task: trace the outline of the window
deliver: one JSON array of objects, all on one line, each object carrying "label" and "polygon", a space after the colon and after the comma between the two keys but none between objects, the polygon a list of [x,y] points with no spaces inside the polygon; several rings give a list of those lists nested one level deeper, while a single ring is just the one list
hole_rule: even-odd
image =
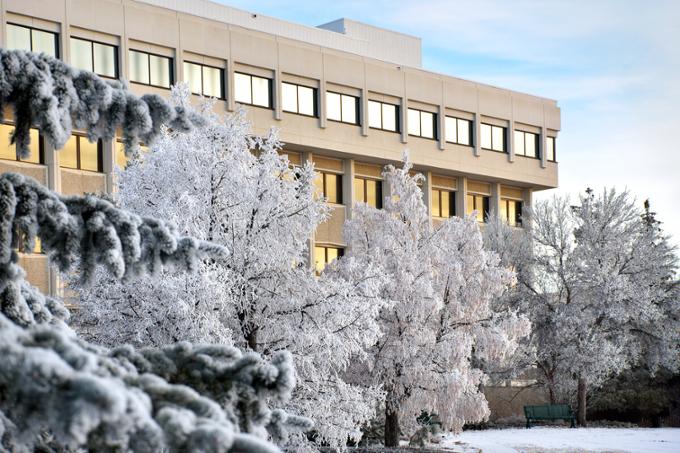
[{"label": "window", "polygon": [[192,93],[220,99],[224,99],[223,70],[219,68],[185,61],[183,65],[184,78],[188,85]]},{"label": "window", "polygon": [[97,172],[102,172],[102,151],[101,140],[95,143],[90,142],[86,137],[78,135],[72,135],[58,154],[60,167],[76,169]]},{"label": "window", "polygon": [[442,189],[432,189],[431,198],[432,196],[432,217],[447,218],[455,216],[455,192]]},{"label": "window", "polygon": [[514,151],[515,155],[537,158],[539,157],[538,148],[538,135],[533,133],[516,130],[514,132]]},{"label": "window", "polygon": [[234,73],[234,82],[235,100],[240,103],[247,104],[269,108],[272,108],[271,96],[272,86],[271,79],[264,78],[241,73]]},{"label": "window", "polygon": [[547,160],[552,161],[556,161],[556,139],[553,137],[546,137],[546,156]]},{"label": "window", "polygon": [[310,116],[316,116],[316,89],[300,85],[283,82],[282,85],[282,110],[287,112]]},{"label": "window", "polygon": [[470,215],[476,210],[476,220],[481,223],[485,223],[489,213],[489,203],[490,199],[489,196],[472,194],[467,194],[467,200],[466,215]]},{"label": "window", "polygon": [[507,222],[508,225],[515,226],[522,226],[522,202],[520,201],[509,199],[501,199],[500,204],[500,216],[503,221]]},{"label": "window", "polygon": [[129,50],[129,60],[130,65],[129,72],[130,80],[137,83],[164,88],[170,88],[173,82],[172,58],[156,55],[134,50]]},{"label": "window", "polygon": [[38,164],[42,164],[44,161],[44,157],[43,142],[37,129],[30,129],[30,156],[24,159],[17,159],[16,146],[10,143],[10,138],[15,126],[7,124],[0,124],[0,159],[11,160]]},{"label": "window", "polygon": [[77,68],[93,72],[101,76],[112,78],[118,78],[117,51],[118,47],[73,37],[70,38],[71,60],[72,65]]},{"label": "window", "polygon": [[370,206],[380,209],[382,208],[382,181],[378,180],[356,177],[354,178],[354,201],[366,203]]},{"label": "window", "polygon": [[331,92],[326,92],[326,111],[327,119],[352,124],[359,124],[359,99],[358,97]]},{"label": "window", "polygon": [[342,204],[342,175],[333,173],[321,172],[317,172],[317,175],[315,179],[316,191],[317,195],[325,198],[328,203]]},{"label": "window", "polygon": [[315,270],[318,276],[326,266],[335,260],[344,255],[344,249],[336,247],[315,246],[314,250],[315,266]]},{"label": "window", "polygon": [[505,143],[505,129],[507,128],[481,123],[481,147],[485,149],[504,152],[506,148]]},{"label": "window", "polygon": [[[125,154],[125,146],[121,141],[117,141],[116,144],[115,155],[115,159],[116,165],[121,169],[125,169],[126,165],[127,167],[128,158]],[[148,146],[140,144],[140,151],[143,153],[147,153],[149,150]]]},{"label": "window", "polygon": [[58,57],[58,35],[54,33],[18,25],[8,23],[6,28],[7,32],[7,48],[12,49],[16,49],[34,52],[38,53],[42,52],[53,57]]},{"label": "window", "polygon": [[468,120],[445,116],[445,139],[447,142],[471,146],[471,128],[472,122]]},{"label": "window", "polygon": [[381,102],[368,100],[368,115],[369,127],[394,132],[399,132],[398,122],[398,106]]},{"label": "window", "polygon": [[408,131],[409,135],[417,136],[426,138],[435,139],[436,137],[436,127],[435,123],[436,119],[436,114],[429,112],[408,108]]}]

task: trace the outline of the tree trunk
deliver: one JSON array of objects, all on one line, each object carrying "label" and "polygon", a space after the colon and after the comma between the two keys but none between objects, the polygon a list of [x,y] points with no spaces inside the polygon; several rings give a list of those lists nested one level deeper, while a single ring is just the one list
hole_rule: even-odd
[{"label": "tree trunk", "polygon": [[549,400],[551,405],[556,405],[557,403],[556,396],[555,387],[553,382],[549,382],[548,384]]},{"label": "tree trunk", "polygon": [[389,402],[386,404],[385,415],[385,422],[384,443],[385,447],[398,447],[399,443],[400,434],[398,410],[397,408],[392,408]]},{"label": "tree trunk", "polygon": [[577,419],[579,426],[585,427],[587,426],[586,415],[586,407],[587,387],[587,383],[586,378],[581,374],[578,379],[578,392],[577,396],[578,402],[578,408]]},{"label": "tree trunk", "polygon": [[257,329],[252,329],[250,330],[249,330],[246,336],[247,343],[249,348],[253,351],[258,352],[257,347]]}]

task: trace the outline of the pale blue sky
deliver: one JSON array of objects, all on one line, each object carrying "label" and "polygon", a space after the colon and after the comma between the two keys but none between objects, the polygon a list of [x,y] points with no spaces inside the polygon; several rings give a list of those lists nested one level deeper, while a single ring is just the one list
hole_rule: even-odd
[{"label": "pale blue sky", "polygon": [[[375,1],[337,0],[332,2],[280,0],[221,0],[226,4],[253,12],[314,26],[344,17],[422,37],[424,68],[460,77],[556,99],[562,110],[562,129],[558,141],[560,192],[575,194],[587,187],[601,189],[605,186],[630,190],[640,201],[649,198],[668,232],[680,243],[680,0],[543,0],[489,0]],[[550,195],[553,191],[540,193],[540,198]]]}]

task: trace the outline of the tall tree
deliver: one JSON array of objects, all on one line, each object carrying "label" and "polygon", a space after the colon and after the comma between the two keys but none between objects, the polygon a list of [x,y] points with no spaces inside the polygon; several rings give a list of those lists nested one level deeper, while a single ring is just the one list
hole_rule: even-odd
[{"label": "tall tree", "polygon": [[388,166],[383,174],[388,190],[383,209],[374,209],[362,203],[356,206],[351,220],[346,223],[346,240],[350,252],[331,269],[341,275],[347,266],[371,269],[384,275],[386,283],[381,287],[380,297],[386,300],[379,317],[382,335],[369,351],[369,366],[353,370],[357,379],[381,385],[385,392],[385,446],[397,446],[401,428],[409,429],[422,410],[437,414],[447,429],[460,430],[465,422],[481,421],[488,416],[488,405],[479,388],[487,376],[472,361],[499,361],[511,355],[519,338],[528,333],[528,322],[511,311],[495,312],[490,305],[513,280],[512,272],[499,266],[497,254],[484,251],[479,225],[472,219],[451,218],[436,228],[432,227],[419,185],[423,175],[409,176],[410,165],[406,159],[402,169]]}]

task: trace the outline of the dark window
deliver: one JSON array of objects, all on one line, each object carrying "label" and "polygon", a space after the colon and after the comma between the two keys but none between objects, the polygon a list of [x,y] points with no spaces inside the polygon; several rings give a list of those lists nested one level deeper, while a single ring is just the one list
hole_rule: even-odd
[{"label": "dark window", "polygon": [[455,193],[456,192],[442,189],[432,189],[431,195],[432,197],[432,217],[447,218],[455,216]]},{"label": "dark window", "polygon": [[490,197],[485,195],[467,194],[467,204],[466,215],[470,215],[476,211],[476,220],[481,223],[486,222],[489,214],[489,207]]},{"label": "dark window", "polygon": [[548,161],[556,161],[556,139],[553,137],[546,137],[546,157]]},{"label": "dark window", "polygon": [[446,116],[445,119],[445,138],[447,142],[471,146],[471,132],[472,122],[468,120]]},{"label": "dark window", "polygon": [[327,119],[352,124],[359,124],[359,98],[354,96],[331,92],[330,91],[326,93],[326,113]]},{"label": "dark window", "polygon": [[39,164],[44,164],[44,145],[43,140],[37,129],[30,129],[30,156],[24,159],[17,159],[16,146],[10,143],[10,138],[14,129],[14,125],[4,124],[0,124],[0,159],[11,160]]},{"label": "dark window", "polygon": [[333,173],[321,172],[317,172],[317,175],[315,179],[316,191],[319,196],[323,196],[328,203],[342,204],[342,175]]},{"label": "dark window", "polygon": [[271,79],[240,73],[234,73],[234,96],[236,102],[269,108],[272,108],[272,83]]},{"label": "dark window", "polygon": [[70,37],[71,63],[74,67],[84,70],[90,71],[102,76],[110,78],[118,78],[117,46],[115,46],[78,38]]},{"label": "dark window", "polygon": [[315,246],[314,250],[315,268],[317,275],[321,273],[326,266],[335,260],[343,256],[344,254],[344,249],[337,247]]},{"label": "dark window", "polygon": [[170,88],[173,82],[172,58],[157,55],[134,50],[129,50],[129,60],[130,66],[129,71],[129,75],[131,82],[163,88]]},{"label": "dark window", "polygon": [[60,167],[97,172],[102,172],[102,143],[100,139],[95,143],[90,142],[86,137],[78,135],[72,135],[61,150],[58,151],[59,163]]},{"label": "dark window", "polygon": [[437,134],[436,119],[437,115],[435,113],[409,108],[408,111],[408,131],[409,135],[422,137],[432,139],[437,139]]},{"label": "dark window", "polygon": [[6,28],[7,32],[7,49],[17,49],[39,53],[41,52],[54,57],[59,57],[58,46],[58,34],[29,27],[8,23]]},{"label": "dark window", "polygon": [[382,209],[382,181],[379,180],[355,177],[354,182],[354,202],[363,202],[375,208]]},{"label": "dark window", "polygon": [[515,155],[530,157],[535,158],[539,158],[538,145],[538,135],[533,133],[516,130],[514,132],[514,151]]},{"label": "dark window", "polygon": [[500,216],[503,221],[512,226],[522,226],[522,202],[520,201],[508,199],[501,199],[500,204]]},{"label": "dark window", "polygon": [[480,138],[481,148],[494,151],[505,152],[506,148],[505,139],[506,134],[505,133],[506,128],[482,123],[480,128],[481,136]]},{"label": "dark window", "polygon": [[368,100],[368,115],[369,127],[394,132],[399,132],[399,120],[398,115],[399,111],[399,107],[396,105],[376,101]]},{"label": "dark window", "polygon": [[286,112],[299,114],[307,116],[317,116],[316,89],[310,87],[289,83],[283,82],[281,95],[282,105],[282,110]]},{"label": "dark window", "polygon": [[183,65],[184,78],[188,85],[192,93],[220,99],[224,99],[224,87],[223,80],[224,70],[219,68],[185,61]]}]

